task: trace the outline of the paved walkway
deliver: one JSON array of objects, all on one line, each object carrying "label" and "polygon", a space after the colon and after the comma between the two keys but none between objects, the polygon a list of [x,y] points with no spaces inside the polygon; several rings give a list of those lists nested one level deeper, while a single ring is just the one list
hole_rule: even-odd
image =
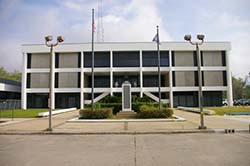
[{"label": "paved walkway", "polygon": [[[182,117],[187,120],[183,122],[129,122],[126,128],[124,122],[114,123],[70,123],[65,121],[78,117],[78,111],[69,112],[53,116],[52,121],[53,132],[68,133],[82,133],[87,132],[91,133],[102,132],[124,132],[125,130],[128,132],[160,132],[182,130],[197,130],[200,123],[200,115],[198,114],[177,110],[176,109],[175,114]],[[238,117],[226,116],[205,116],[205,124],[208,129],[241,129],[248,130],[250,122],[250,116],[242,116]],[[13,132],[40,132],[46,130],[48,127],[48,117],[44,118],[39,118],[20,121],[16,123],[6,124],[7,125],[1,124],[0,127],[0,133]]]},{"label": "paved walkway", "polygon": [[183,134],[173,135],[169,134],[125,135],[53,135],[0,135],[0,165],[3,166],[63,166],[104,166],[102,165],[111,166],[194,166],[249,166],[250,162],[250,134],[246,133],[226,134],[196,134]]}]

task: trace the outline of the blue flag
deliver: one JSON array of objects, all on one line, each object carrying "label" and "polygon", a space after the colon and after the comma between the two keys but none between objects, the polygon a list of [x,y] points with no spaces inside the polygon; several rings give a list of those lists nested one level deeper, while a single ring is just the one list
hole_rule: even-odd
[{"label": "blue flag", "polygon": [[155,42],[159,43],[159,41],[158,34],[156,34],[152,41]]}]

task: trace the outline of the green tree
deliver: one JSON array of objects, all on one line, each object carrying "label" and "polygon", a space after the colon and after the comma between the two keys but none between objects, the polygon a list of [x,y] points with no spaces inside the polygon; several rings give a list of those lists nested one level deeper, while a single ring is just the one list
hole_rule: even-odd
[{"label": "green tree", "polygon": [[20,72],[16,70],[13,72],[8,72],[2,67],[0,67],[0,78],[2,78],[16,81],[20,82],[21,80],[21,72]]},{"label": "green tree", "polygon": [[245,85],[243,92],[243,97],[246,98],[250,99],[250,85],[246,86]]},{"label": "green tree", "polygon": [[232,77],[233,91],[233,95],[234,99],[238,99],[243,98],[244,82],[242,78],[240,78]]},{"label": "green tree", "polygon": [[233,91],[233,95],[234,99],[237,99],[246,98],[250,99],[250,85],[246,85],[246,82],[241,78],[232,77]]}]

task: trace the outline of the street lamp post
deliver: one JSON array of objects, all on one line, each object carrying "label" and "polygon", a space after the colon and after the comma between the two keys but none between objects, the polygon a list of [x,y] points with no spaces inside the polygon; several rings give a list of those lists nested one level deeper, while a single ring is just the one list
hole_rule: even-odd
[{"label": "street lamp post", "polygon": [[53,86],[52,82],[53,74],[53,47],[57,46],[59,42],[60,43],[64,41],[64,37],[62,36],[58,36],[57,38],[57,42],[53,44],[54,43],[48,43],[53,40],[53,37],[51,36],[46,36],[45,38],[45,42],[46,46],[50,47],[50,80],[49,97],[49,126],[47,130],[48,131],[52,131],[52,122],[51,124],[52,118],[52,97],[53,91],[52,93]]},{"label": "street lamp post", "polygon": [[201,65],[201,59],[200,54],[199,45],[202,45],[204,42],[204,38],[205,36],[201,34],[199,34],[198,36],[197,34],[197,39],[201,41],[199,42],[192,42],[191,39],[192,38],[191,35],[185,35],[184,38],[187,42],[188,40],[190,44],[191,42],[191,44],[196,46],[196,51],[198,67],[198,78],[199,90],[198,101],[200,112],[200,124],[199,129],[206,129],[206,126],[204,124],[204,118],[203,103],[203,99],[202,86],[202,82]]}]

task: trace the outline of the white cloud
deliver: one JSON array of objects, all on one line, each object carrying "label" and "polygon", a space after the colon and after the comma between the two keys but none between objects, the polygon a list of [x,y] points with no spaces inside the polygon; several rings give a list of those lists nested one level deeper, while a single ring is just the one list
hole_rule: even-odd
[{"label": "white cloud", "polygon": [[[12,71],[15,69],[21,70],[21,59],[22,55],[20,51],[21,44],[28,43],[43,43],[45,35],[50,34],[54,36],[61,35],[65,35],[65,43],[78,42],[87,42],[91,41],[91,8],[97,8],[97,1],[77,0],[55,0],[58,6],[37,5],[24,3],[24,1],[15,0],[14,2],[5,0],[0,2],[0,22],[2,30],[0,31],[1,37],[0,42],[1,46],[0,51],[0,66],[3,66]],[[104,41],[151,41],[156,32],[156,25],[160,25],[160,41],[173,41],[166,27],[173,24],[165,20],[163,21],[165,12],[160,14],[159,9],[163,10],[165,7],[158,7],[155,0],[138,0],[122,1],[122,2],[110,0],[103,2],[104,11],[103,13],[104,35]],[[230,12],[222,11],[213,12],[205,11],[198,16],[204,20],[201,24],[196,23],[200,30],[204,30],[207,35],[207,40],[213,39],[220,40],[232,41],[231,62],[231,67],[234,74],[239,74],[242,76],[250,71],[250,50],[249,46],[250,36],[250,21]],[[181,32],[176,31],[181,35],[186,32],[184,27]],[[14,30],[5,34],[10,27]],[[181,21],[185,21],[180,18],[176,18]],[[96,16],[96,25],[98,20]],[[97,17],[97,9],[96,14]]]},{"label": "white cloud", "polygon": [[250,22],[249,20],[245,20],[238,17],[229,13],[225,13],[220,14],[216,20],[216,17],[213,25],[215,29],[216,27],[218,31],[215,31],[215,35],[219,35],[217,36],[226,40],[230,41],[232,44],[232,49],[230,53],[230,62],[233,75],[235,75],[243,77],[249,73],[250,69],[250,49],[249,45],[250,37]]},{"label": "white cloud", "polygon": [[[44,36],[50,34],[54,36],[61,35],[65,35],[65,42],[88,42],[91,38],[91,8],[97,8],[97,1],[92,1],[92,2],[81,0],[63,0],[58,2],[58,6],[39,6],[22,2],[18,3],[18,10],[14,11],[17,7],[8,1],[3,2],[1,6],[9,6],[1,14],[1,16],[6,15],[12,16],[13,13],[18,12],[18,14],[13,17],[11,22],[6,23],[5,26],[16,27],[16,31],[9,34],[4,34],[0,40],[1,45],[0,52],[1,60],[0,65],[11,71],[16,69],[21,70],[22,59],[22,55],[20,50],[21,44],[30,43],[44,43]],[[103,16],[104,26],[104,33],[105,41],[151,41],[156,32],[156,25],[160,25],[160,36],[161,40],[171,40],[170,36],[164,28],[162,20],[157,10],[156,3],[152,0],[133,0],[125,3],[115,3],[108,0],[104,6],[108,7],[108,4],[114,4],[113,6],[109,6]]]},{"label": "white cloud", "polygon": [[157,11],[156,3],[151,0],[141,1],[143,0],[133,0],[127,4],[121,4],[121,6],[115,6],[113,10],[112,7],[109,14],[103,18],[104,24],[105,37],[105,41],[151,41],[154,36],[156,32],[156,25],[160,25],[160,40],[171,40],[170,36],[163,25],[161,17]]},{"label": "white cloud", "polygon": [[113,23],[114,24],[115,22],[115,24],[121,21],[121,18],[117,16],[109,14],[110,15],[106,15],[103,19],[104,20],[106,24]]}]

